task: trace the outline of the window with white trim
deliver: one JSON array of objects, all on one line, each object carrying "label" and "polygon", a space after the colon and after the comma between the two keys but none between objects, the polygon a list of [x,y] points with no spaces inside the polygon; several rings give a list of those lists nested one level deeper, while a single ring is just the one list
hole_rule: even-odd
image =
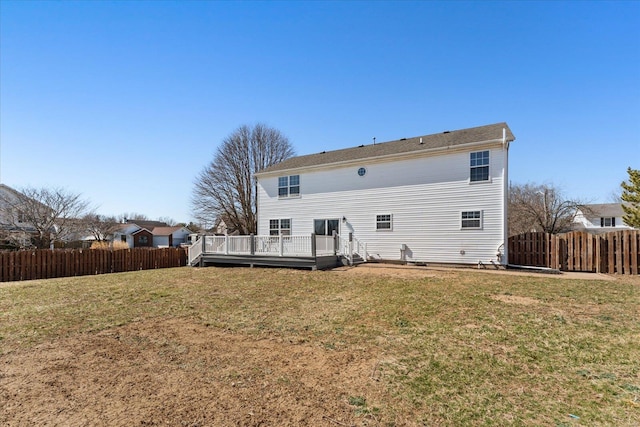
[{"label": "window with white trim", "polygon": [[482,228],[482,211],[462,211],[461,214],[461,229],[478,229]]},{"label": "window with white trim", "polygon": [[615,227],[615,217],[601,217],[601,227]]},{"label": "window with white trim", "polygon": [[269,232],[270,236],[276,236],[280,235],[287,236],[291,235],[291,219],[271,219],[269,225]]},{"label": "window with white trim", "polygon": [[385,231],[392,230],[392,215],[390,214],[384,214],[380,215],[376,215],[376,230],[381,231]]},{"label": "window with white trim", "polygon": [[470,152],[470,182],[489,181],[489,152],[487,149],[486,151],[474,152]]},{"label": "window with white trim", "polygon": [[290,176],[284,176],[278,178],[278,198],[294,197],[298,197],[300,194],[300,175],[292,175]]}]

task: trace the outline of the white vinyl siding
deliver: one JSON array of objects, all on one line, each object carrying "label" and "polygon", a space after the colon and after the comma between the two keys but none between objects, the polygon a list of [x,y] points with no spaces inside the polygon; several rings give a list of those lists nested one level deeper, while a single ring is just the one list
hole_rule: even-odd
[{"label": "white vinyl siding", "polygon": [[[395,161],[367,161],[367,173],[360,178],[357,173],[361,163],[300,172],[300,177],[304,182],[304,198],[278,198],[278,175],[260,176],[258,188],[258,234],[268,234],[270,218],[290,217],[295,225],[295,234],[311,234],[314,230],[314,218],[345,218],[340,227],[343,235],[351,233],[362,242],[366,242],[369,253],[376,258],[399,259],[402,245],[407,244],[406,257],[408,261],[473,264],[494,259],[498,249],[504,242],[504,203],[503,174],[505,170],[506,152],[501,145],[489,150],[489,178],[483,185],[469,185],[470,161],[470,150]],[[482,211],[482,229],[461,229],[461,212]],[[377,228],[376,215],[392,214],[392,232],[380,232]]]}]

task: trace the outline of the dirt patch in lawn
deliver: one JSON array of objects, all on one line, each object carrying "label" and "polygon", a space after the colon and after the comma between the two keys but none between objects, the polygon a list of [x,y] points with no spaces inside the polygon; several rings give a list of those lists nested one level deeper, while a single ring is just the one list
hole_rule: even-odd
[{"label": "dirt patch in lawn", "polygon": [[234,334],[206,327],[186,319],[162,321],[145,321],[99,332],[82,334],[45,343],[31,349],[11,352],[0,358],[0,424],[9,426],[54,425],[78,426],[83,425],[123,426],[146,425],[195,426],[341,426],[379,425],[376,404],[388,400],[375,370],[380,358],[364,350],[344,352],[279,339]]}]

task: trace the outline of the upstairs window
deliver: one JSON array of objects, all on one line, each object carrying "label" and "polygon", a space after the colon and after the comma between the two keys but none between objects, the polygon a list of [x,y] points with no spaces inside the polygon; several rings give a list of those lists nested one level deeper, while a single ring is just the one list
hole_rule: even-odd
[{"label": "upstairs window", "polygon": [[270,236],[276,236],[280,235],[287,236],[291,235],[291,219],[270,219],[270,227],[269,232]]},{"label": "upstairs window", "polygon": [[463,211],[461,214],[461,229],[478,229],[482,228],[482,211]]},{"label": "upstairs window", "polygon": [[385,231],[388,230],[392,230],[392,215],[390,214],[385,214],[381,215],[376,215],[376,230],[380,231],[381,230]]},{"label": "upstairs window", "polygon": [[281,198],[292,197],[296,197],[300,195],[300,175],[292,175],[290,176],[284,176],[278,178],[278,196]]},{"label": "upstairs window", "polygon": [[601,227],[615,227],[615,217],[601,217]]},{"label": "upstairs window", "polygon": [[487,149],[486,151],[474,152],[470,153],[470,182],[489,181],[489,152]]}]

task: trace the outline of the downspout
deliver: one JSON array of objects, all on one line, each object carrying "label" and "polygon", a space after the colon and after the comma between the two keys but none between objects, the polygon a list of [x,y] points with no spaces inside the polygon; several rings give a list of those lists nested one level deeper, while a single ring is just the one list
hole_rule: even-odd
[{"label": "downspout", "polygon": [[508,175],[508,155],[509,143],[506,137],[506,128],[503,128],[502,142],[504,153],[504,159],[503,182],[502,190],[503,194],[503,245],[503,254],[502,259],[499,260],[501,264],[506,266],[508,263],[508,226],[509,222],[508,213],[509,184]]}]

